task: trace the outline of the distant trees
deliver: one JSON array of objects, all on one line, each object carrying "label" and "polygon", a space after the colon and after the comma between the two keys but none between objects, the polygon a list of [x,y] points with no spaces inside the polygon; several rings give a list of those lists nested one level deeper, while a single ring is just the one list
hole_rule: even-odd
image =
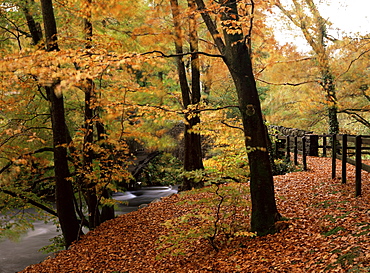
[{"label": "distant trees", "polygon": [[[329,128],[328,132],[331,134],[335,134],[339,133],[338,110],[338,105],[336,92],[337,92],[334,73],[330,63],[330,54],[327,48],[327,41],[332,39],[328,36],[327,29],[327,21],[322,17],[313,0],[307,0],[303,1],[293,0],[294,8],[291,10],[287,9],[277,0],[275,4],[291,22],[301,30],[307,42],[314,52],[319,69],[321,78],[318,82],[322,88],[325,94],[328,120],[329,122]],[[307,14],[309,11],[310,15]]]},{"label": "distant trees", "polygon": [[[297,52],[293,45],[286,45],[282,47],[280,56],[275,63],[270,63],[270,67],[265,69],[261,79],[269,79],[271,90],[267,100],[271,108],[270,114],[272,122],[280,122],[287,126],[295,126],[324,133],[334,133],[351,131],[361,133],[366,132],[365,127],[359,126],[359,122],[367,127],[367,112],[364,108],[367,99],[355,86],[348,83],[355,82],[354,78],[361,74],[360,78],[366,78],[367,71],[360,64],[367,58],[368,48],[366,37],[350,38],[344,32],[341,36],[335,37],[336,33],[332,32],[330,18],[324,19],[320,13],[320,7],[313,0],[294,0],[289,4],[274,0],[274,4],[281,12],[282,16],[297,29],[304,38],[311,49],[310,52]],[[359,108],[354,105],[363,105],[360,111],[351,111]],[[328,129],[323,130],[324,121],[328,124]],[[276,100],[277,96],[281,99]],[[269,108],[268,104],[264,105]]]}]

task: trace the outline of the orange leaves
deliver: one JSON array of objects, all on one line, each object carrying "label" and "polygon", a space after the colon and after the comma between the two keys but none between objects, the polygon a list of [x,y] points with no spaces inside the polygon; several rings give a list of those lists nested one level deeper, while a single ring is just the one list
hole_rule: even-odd
[{"label": "orange leaves", "polygon": [[[164,198],[159,202],[151,204],[146,208],[124,215],[105,223],[85,236],[69,250],[58,253],[56,258],[47,260],[38,265],[31,266],[23,272],[87,272],[84,270],[94,268],[96,272],[130,271],[135,272],[207,272],[211,271],[222,272],[344,272],[351,271],[368,272],[370,265],[370,227],[369,205],[370,201],[370,185],[366,184],[363,197],[353,198],[353,194],[348,194],[351,188],[330,179],[330,159],[320,158],[309,158],[310,171],[292,173],[275,177],[275,183],[280,213],[288,218],[289,227],[273,235],[250,239],[247,231],[241,231],[216,254],[210,248],[206,240],[193,240],[191,245],[184,241],[186,255],[178,257],[169,255],[161,259],[156,259],[159,236],[169,236],[168,230],[162,225],[166,220],[175,218],[190,212],[195,208],[203,209],[202,203],[195,201],[204,199],[209,193],[201,191],[192,194],[174,195]],[[328,231],[338,227],[336,232],[329,235],[321,234],[320,222],[326,225]],[[246,215],[238,221],[249,221],[249,217]],[[341,194],[330,194],[337,189]]]}]

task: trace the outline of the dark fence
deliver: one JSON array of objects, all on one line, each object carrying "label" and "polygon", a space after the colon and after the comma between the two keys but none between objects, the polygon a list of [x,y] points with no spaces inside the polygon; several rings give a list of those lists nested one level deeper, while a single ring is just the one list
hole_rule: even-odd
[{"label": "dark fence", "polygon": [[293,160],[295,165],[298,165],[298,154],[302,154],[302,161],[303,169],[307,171],[307,165],[306,156],[318,156],[319,139],[317,135],[306,135],[304,136],[276,136],[275,148],[274,153],[275,151],[275,157],[280,158],[284,157],[288,163],[291,159],[291,154],[293,154]]},{"label": "dark fence", "polygon": [[342,183],[346,183],[347,177],[347,173],[346,164],[348,163],[355,166],[355,179],[356,183],[355,190],[355,195],[357,196],[361,195],[361,169],[370,172],[370,166],[363,163],[362,160],[363,155],[370,154],[370,136],[336,135],[319,135],[309,134],[302,136],[276,136],[277,140],[275,148],[276,156],[284,156],[288,162],[290,161],[292,152],[293,154],[294,165],[298,165],[298,154],[302,154],[302,161],[303,169],[307,170],[306,156],[332,156],[332,178],[336,178],[337,159],[341,160],[341,177]]}]

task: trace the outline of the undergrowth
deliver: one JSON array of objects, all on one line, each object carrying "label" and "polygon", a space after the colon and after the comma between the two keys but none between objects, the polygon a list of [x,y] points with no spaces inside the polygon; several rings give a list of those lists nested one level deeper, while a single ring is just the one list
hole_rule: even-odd
[{"label": "undergrowth", "polygon": [[[254,233],[249,232],[249,223],[245,220],[245,216],[250,213],[250,202],[246,197],[249,193],[249,188],[247,184],[234,182],[230,183],[219,183],[213,182],[211,186],[196,190],[180,193],[188,198],[184,201],[179,202],[178,205],[185,203],[192,205],[197,205],[187,213],[181,216],[172,219],[165,222],[164,225],[169,231],[166,236],[161,236],[159,240],[159,245],[160,254],[158,258],[168,255],[181,255],[186,253],[189,246],[196,246],[200,240],[206,240],[215,251],[220,250],[224,244],[238,236],[243,236],[254,237]],[[195,195],[200,196],[204,198],[194,198]]]}]

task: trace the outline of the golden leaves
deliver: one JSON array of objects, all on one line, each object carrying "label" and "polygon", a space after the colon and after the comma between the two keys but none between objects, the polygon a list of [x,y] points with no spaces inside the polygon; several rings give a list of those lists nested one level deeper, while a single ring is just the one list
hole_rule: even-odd
[{"label": "golden leaves", "polygon": [[243,23],[234,19],[235,20],[225,20],[222,22],[223,28],[226,32],[228,34],[242,34],[243,31],[242,28]]}]

